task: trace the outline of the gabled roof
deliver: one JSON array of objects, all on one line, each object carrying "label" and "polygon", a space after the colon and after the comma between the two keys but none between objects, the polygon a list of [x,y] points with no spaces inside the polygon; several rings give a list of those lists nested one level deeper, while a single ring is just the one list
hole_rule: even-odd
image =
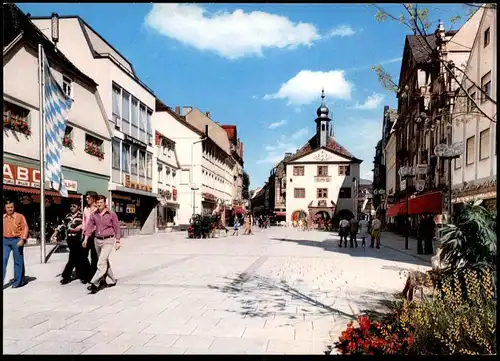
[{"label": "gabled roof", "polygon": [[[429,53],[430,49],[429,49],[424,37],[420,35],[407,35],[407,40],[414,59],[418,65],[425,62],[429,59]],[[425,36],[427,40],[433,51],[436,47],[436,36],[433,34]]]},{"label": "gabled roof", "polygon": [[98,84],[94,80],[84,73],[78,68],[58,49],[55,46],[29,18],[14,4],[3,4],[3,25],[4,31],[3,35],[4,51],[4,57],[13,47],[13,41],[19,42],[23,40],[28,42],[37,48],[38,44],[42,44],[46,56],[53,62],[57,63],[73,75],[88,85],[96,88]]},{"label": "gabled roof", "polygon": [[[318,143],[317,135],[314,135],[311,139],[290,158],[286,162],[288,163],[298,159],[317,150],[321,148]],[[332,137],[328,141],[327,145],[323,148],[341,156],[348,158],[356,162],[361,162],[363,161],[353,156],[347,149],[342,146]]]},{"label": "gabled roof", "polygon": [[170,115],[176,120],[180,123],[188,128],[197,134],[204,137],[204,133],[189,123],[185,121],[185,119],[174,111],[160,100],[157,97],[155,100],[155,112],[166,112]]}]

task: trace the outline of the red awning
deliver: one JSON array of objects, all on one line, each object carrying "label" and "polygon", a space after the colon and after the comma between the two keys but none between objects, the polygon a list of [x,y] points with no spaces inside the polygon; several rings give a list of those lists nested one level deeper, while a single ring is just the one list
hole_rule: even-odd
[{"label": "red awning", "polygon": [[409,214],[421,214],[425,213],[436,214],[441,214],[443,202],[442,197],[442,193],[438,191],[421,195],[409,200]]},{"label": "red awning", "polygon": [[[18,192],[33,194],[40,194],[40,189],[36,188],[22,187],[18,186],[4,185],[3,188],[4,190]],[[61,197],[59,193],[54,191],[45,191],[45,195],[47,195]],[[68,198],[75,198],[80,199],[82,195],[74,194],[68,194]]]},{"label": "red awning", "polygon": [[286,212],[275,212],[275,216],[280,217],[286,217]]},{"label": "red awning", "polygon": [[246,210],[242,208],[234,208],[232,213],[233,215],[238,214],[245,214],[246,212]]},{"label": "red awning", "polygon": [[389,217],[394,217],[401,213],[403,213],[405,212],[404,205],[405,207],[405,202],[400,202],[389,207],[386,214]]}]

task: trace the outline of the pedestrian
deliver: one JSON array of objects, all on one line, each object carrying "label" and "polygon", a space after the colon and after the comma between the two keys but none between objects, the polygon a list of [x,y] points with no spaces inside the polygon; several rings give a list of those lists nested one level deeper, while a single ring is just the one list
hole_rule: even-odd
[{"label": "pedestrian", "polygon": [[[68,261],[62,273],[61,285],[67,284],[71,281],[73,269],[76,271],[76,276],[84,284],[90,282],[90,264],[84,252],[85,250],[82,245],[83,215],[80,209],[80,201],[73,199],[70,206],[70,213],[67,214],[64,220],[63,226],[66,231],[66,238],[69,251],[69,256]],[[54,233],[51,238],[56,240],[58,235],[62,230],[59,227]]]},{"label": "pedestrian", "polygon": [[349,231],[350,235],[350,248],[353,248],[354,243],[356,248],[358,247],[357,239],[357,235],[359,228],[358,220],[354,217],[350,220],[350,227]]},{"label": "pedestrian", "polygon": [[250,216],[246,214],[244,224],[245,229],[244,231],[244,235],[250,235],[251,228],[250,221]]},{"label": "pedestrian", "polygon": [[435,231],[436,225],[435,223],[432,215],[427,215],[424,227],[424,235],[423,233],[424,241],[424,254],[428,255],[432,255],[433,253],[433,247],[432,242],[435,235]]},{"label": "pedestrian", "polygon": [[253,235],[253,231],[254,219],[253,215],[249,214],[250,227],[250,235]]},{"label": "pedestrian", "polygon": [[7,266],[11,251],[13,255],[14,271],[14,281],[11,288],[18,288],[25,285],[24,278],[25,274],[24,257],[24,246],[27,240],[29,229],[25,217],[21,214],[15,211],[15,206],[13,200],[4,200],[4,206],[5,212],[3,216],[3,283],[5,281]]},{"label": "pedestrian", "polygon": [[239,233],[239,221],[237,217],[235,217],[234,224],[234,229],[233,236],[237,236],[239,235],[238,231]]},{"label": "pedestrian", "polygon": [[360,237],[362,240],[362,245],[361,245],[363,248],[366,247],[366,238],[368,237],[369,231],[369,223],[363,215],[361,219],[359,222],[359,233]]},{"label": "pedestrian", "polygon": [[350,226],[349,221],[344,218],[339,222],[339,230],[340,242],[339,247],[342,247],[342,242],[344,239],[344,247],[347,247],[347,237],[349,233],[349,228]]},{"label": "pedestrian", "polygon": [[419,223],[417,229],[417,253],[420,254],[424,254],[423,245],[424,236],[426,224],[426,214],[423,214],[420,218]]},{"label": "pedestrian", "polygon": [[[115,286],[117,281],[113,274],[109,260],[110,255],[113,249],[120,250],[120,240],[121,236],[119,223],[116,213],[108,209],[106,205],[106,197],[102,195],[97,195],[96,204],[97,209],[90,215],[85,233],[85,239],[83,242],[83,248],[88,247],[88,239],[94,235],[96,251],[98,256],[97,270],[90,282],[91,284],[87,289],[93,294],[97,293],[105,283],[107,287]],[[111,284],[106,283],[106,278],[110,278]]]},{"label": "pedestrian", "polygon": [[381,225],[382,225],[380,220],[376,217],[373,221],[372,223],[371,236],[371,243],[370,248],[374,248],[374,243],[376,244],[376,248],[379,249],[380,247],[380,241]]},{"label": "pedestrian", "polygon": [[[84,209],[83,214],[83,218],[82,222],[83,226],[83,233],[87,234],[88,221],[89,221],[91,215],[96,211],[97,207],[96,208],[97,193],[93,191],[88,191],[85,196],[87,205]],[[87,246],[83,252],[84,257],[88,258],[90,252],[90,270],[89,279],[95,274],[97,270],[98,256],[95,245],[94,235],[93,234],[88,237],[87,242]]]}]

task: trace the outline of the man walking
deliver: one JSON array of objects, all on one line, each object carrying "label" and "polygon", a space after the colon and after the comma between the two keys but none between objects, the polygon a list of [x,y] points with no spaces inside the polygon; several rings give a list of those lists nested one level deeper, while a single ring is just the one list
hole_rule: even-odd
[{"label": "man walking", "polygon": [[22,214],[15,212],[13,200],[5,200],[5,213],[3,216],[3,282],[5,282],[6,271],[9,258],[11,252],[13,253],[14,271],[14,283],[12,284],[12,288],[18,288],[24,286],[24,245],[28,237],[28,226],[25,218]]},{"label": "man walking", "polygon": [[106,281],[106,277],[112,280],[108,287],[116,286],[117,281],[113,274],[109,261],[109,257],[113,249],[120,250],[120,227],[116,213],[108,209],[106,205],[106,197],[102,195],[98,195],[96,203],[97,210],[90,215],[85,233],[85,239],[83,243],[83,247],[87,247],[89,238],[94,234],[96,251],[98,255],[97,271],[90,282],[92,284],[87,288],[93,294],[97,293],[100,289],[101,281]]},{"label": "man walking", "polygon": [[[90,272],[90,265],[87,257],[85,257],[84,249],[82,246],[82,231],[83,227],[82,220],[83,216],[80,210],[80,205],[78,200],[72,200],[70,207],[70,213],[67,214],[64,220],[64,227],[66,227],[67,238],[67,242],[69,250],[69,259],[62,273],[61,285],[68,284],[71,280],[73,269],[76,269],[76,276],[84,283],[89,283],[91,275]],[[57,229],[52,237],[57,237],[58,230]]]},{"label": "man walking", "polygon": [[350,225],[348,220],[344,219],[342,219],[339,223],[339,230],[340,242],[339,247],[342,247],[342,242],[344,239],[344,247],[347,247],[347,237],[349,233],[349,229]]},{"label": "man walking", "polygon": [[[94,234],[88,237],[86,249],[83,252],[83,256],[88,259],[90,252],[90,270],[89,279],[95,274],[97,270],[98,256],[95,245]],[[87,205],[84,209],[83,214],[83,231],[85,235],[87,230],[89,220],[91,215],[96,211],[96,205],[97,193],[93,191],[86,192],[86,199]]]},{"label": "man walking", "polygon": [[354,216],[350,221],[350,248],[353,248],[353,244],[355,244],[356,249],[358,247],[357,238],[357,234],[359,229],[359,225],[358,221]]},{"label": "man walking", "polygon": [[380,247],[380,236],[382,224],[380,220],[376,217],[373,221],[372,225],[371,234],[371,243],[370,248],[374,248],[374,241],[378,250]]},{"label": "man walking", "polygon": [[423,226],[424,248],[424,254],[428,255],[432,255],[433,253],[433,247],[432,242],[435,235],[435,231],[436,225],[435,223],[432,215],[427,215],[425,222],[425,225]]}]

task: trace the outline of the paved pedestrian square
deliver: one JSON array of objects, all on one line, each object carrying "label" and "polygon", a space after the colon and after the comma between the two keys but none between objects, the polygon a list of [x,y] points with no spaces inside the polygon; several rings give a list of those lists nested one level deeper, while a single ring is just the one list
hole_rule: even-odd
[{"label": "paved pedestrian square", "polygon": [[[404,239],[389,233],[382,234],[382,249],[360,248],[338,248],[338,235],[329,232],[313,231],[302,232],[289,228],[274,227],[263,232],[255,231],[256,235],[195,240],[186,238],[185,232],[128,238],[122,240],[122,248],[111,255],[111,263],[119,284],[103,291],[91,296],[78,280],[64,286],[59,284],[60,274],[68,257],[68,253],[54,253],[47,264],[40,264],[39,247],[25,249],[26,273],[31,281],[24,287],[18,289],[4,288],[4,329],[3,338],[4,354],[302,354],[321,354],[355,315],[366,309],[381,311],[403,287],[407,270],[429,268],[429,256],[416,256],[413,243],[408,251],[404,251]],[[12,279],[12,265],[10,260],[6,280]]]}]

